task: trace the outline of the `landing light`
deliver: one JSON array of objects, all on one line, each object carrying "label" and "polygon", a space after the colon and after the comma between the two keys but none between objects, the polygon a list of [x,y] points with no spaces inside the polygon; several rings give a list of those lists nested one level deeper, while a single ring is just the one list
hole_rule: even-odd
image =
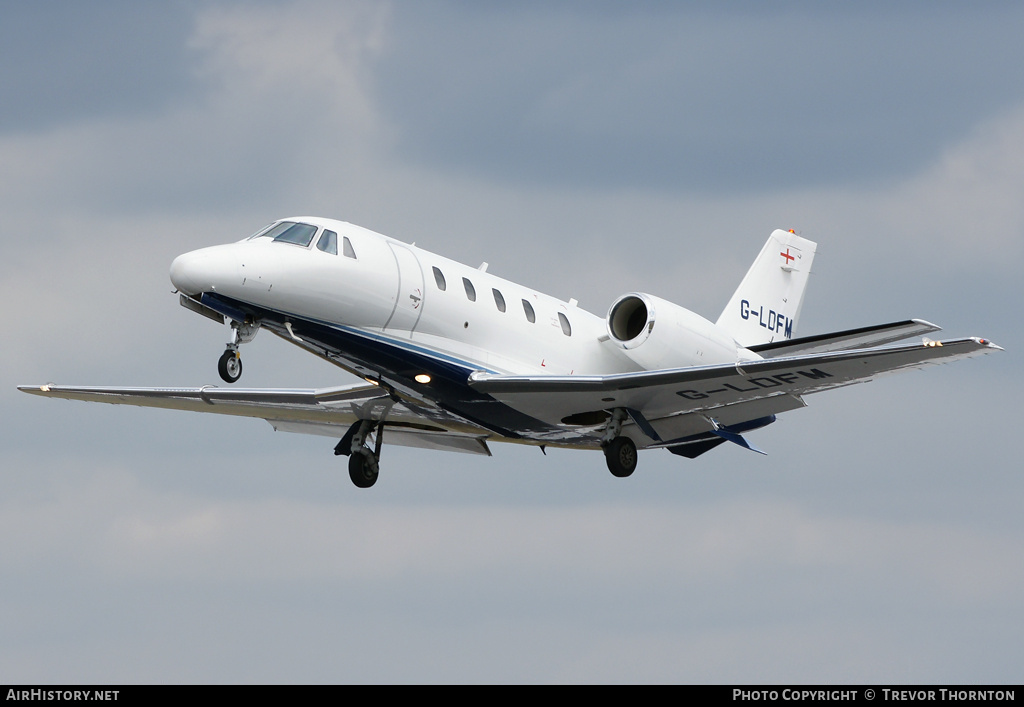
[{"label": "landing light", "polygon": [[422,384],[427,384],[431,382],[431,376],[422,372],[414,377],[415,381]]}]

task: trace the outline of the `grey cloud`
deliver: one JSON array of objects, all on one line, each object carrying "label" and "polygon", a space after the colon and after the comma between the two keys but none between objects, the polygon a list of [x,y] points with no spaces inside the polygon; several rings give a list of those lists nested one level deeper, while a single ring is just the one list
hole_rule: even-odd
[{"label": "grey cloud", "polygon": [[532,6],[519,10],[495,9],[457,14],[437,11],[437,5],[411,7],[396,16],[390,52],[378,68],[378,97],[387,117],[396,124],[403,156],[467,173],[513,182],[647,188],[706,192],[788,188],[807,185],[852,184],[907,175],[920,168],[938,148],[962,136],[980,116],[1024,98],[1012,69],[1024,59],[1017,37],[1024,22],[1024,12],[1005,6],[970,12],[927,6],[869,12],[814,10],[798,5],[774,12],[680,9],[603,12]]},{"label": "grey cloud", "polygon": [[153,115],[193,91],[192,66],[186,44],[192,25],[195,2],[177,0],[146,5],[130,2],[83,3],[68,1],[38,3],[4,2],[0,8],[4,19],[0,26],[0,96],[4,97],[0,116],[0,133],[36,132],[78,122],[127,115]]}]

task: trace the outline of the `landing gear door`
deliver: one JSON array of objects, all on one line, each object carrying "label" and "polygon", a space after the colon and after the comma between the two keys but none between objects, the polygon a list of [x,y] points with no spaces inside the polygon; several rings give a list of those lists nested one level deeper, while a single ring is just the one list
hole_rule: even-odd
[{"label": "landing gear door", "polygon": [[401,244],[389,241],[389,246],[396,260],[399,276],[399,285],[393,312],[383,328],[393,333],[411,336],[417,325],[423,308],[424,285],[424,277],[418,260],[412,251]]}]

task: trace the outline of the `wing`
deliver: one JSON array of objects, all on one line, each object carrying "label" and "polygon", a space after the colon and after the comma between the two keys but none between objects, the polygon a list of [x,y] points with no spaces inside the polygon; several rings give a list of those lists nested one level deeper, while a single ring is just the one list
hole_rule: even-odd
[{"label": "wing", "polygon": [[[984,339],[972,338],[770,358],[732,364],[595,376],[509,376],[475,373],[467,381],[472,389],[548,427],[543,433],[519,430],[522,438],[542,443],[584,447],[599,447],[610,409],[623,408],[628,412],[634,440],[640,447],[668,446],[678,453],[680,445],[704,444],[709,432],[722,438],[769,423],[775,414],[802,407],[804,395],[873,379],[880,375],[1002,350]],[[18,386],[25,392],[50,397],[262,418],[279,430],[342,437],[357,420],[385,420],[387,443],[490,455],[486,441],[496,434],[436,405],[393,396],[381,388],[369,385],[316,389],[244,389],[209,386],[198,388],[131,388],[59,386]]]},{"label": "wing", "polygon": [[82,387],[47,384],[40,386],[18,386],[21,391],[47,397],[260,418],[265,419],[277,430],[322,435],[341,438],[357,420],[386,420],[386,443],[490,455],[486,442],[491,433],[433,407],[422,406],[412,401],[394,399],[384,390],[376,386],[362,385],[316,389],[248,389],[208,386],[192,388]]},{"label": "wing", "polygon": [[723,427],[748,424],[805,405],[801,396],[865,381],[890,373],[992,352],[1001,348],[981,338],[967,338],[963,339],[774,358],[734,364],[596,376],[533,377],[474,374],[469,382],[473,387],[526,414],[552,424],[590,423],[596,427],[603,411],[624,407],[643,435],[638,441],[648,446],[664,446],[672,440],[713,432]]}]

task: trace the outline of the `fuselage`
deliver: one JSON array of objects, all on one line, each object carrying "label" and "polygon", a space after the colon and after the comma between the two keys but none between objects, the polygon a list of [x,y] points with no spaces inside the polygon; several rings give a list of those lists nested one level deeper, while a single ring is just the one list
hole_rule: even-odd
[{"label": "fuselage", "polygon": [[[328,327],[383,349],[411,352],[468,370],[510,374],[597,375],[646,369],[610,338],[606,320],[567,302],[422,249],[348,223],[329,219],[304,217],[284,220],[245,240],[186,253],[172,262],[171,279],[178,290],[193,297],[202,297],[222,312],[233,305],[255,320],[289,322],[289,337],[299,343],[303,326]],[[680,308],[686,321],[668,320],[658,326],[685,328],[680,345],[665,353],[664,368],[735,362],[742,347],[704,318]],[[338,345],[338,362],[365,377],[373,357],[358,351],[349,359],[345,345]],[[386,361],[375,374],[394,373]]]}]

